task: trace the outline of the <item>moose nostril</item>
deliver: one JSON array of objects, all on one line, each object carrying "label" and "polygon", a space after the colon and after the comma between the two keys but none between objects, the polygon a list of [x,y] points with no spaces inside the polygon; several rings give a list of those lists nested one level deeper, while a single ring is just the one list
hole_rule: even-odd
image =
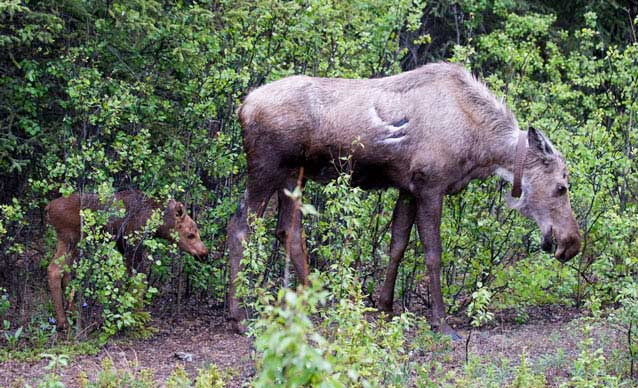
[{"label": "moose nostril", "polygon": [[572,236],[564,240],[559,240],[559,249],[558,253],[556,257],[559,261],[563,262],[567,262],[579,253],[581,246],[581,241],[579,236]]},{"label": "moose nostril", "polygon": [[541,249],[547,253],[551,253],[553,250],[555,245],[554,238],[554,237],[551,232],[543,236],[541,243]]},{"label": "moose nostril", "polygon": [[545,242],[541,247],[542,250],[547,253],[551,253],[554,249],[554,244],[551,242]]},{"label": "moose nostril", "polygon": [[199,257],[202,258],[206,258],[208,256],[209,252],[207,248],[202,243],[202,245],[199,250]]}]

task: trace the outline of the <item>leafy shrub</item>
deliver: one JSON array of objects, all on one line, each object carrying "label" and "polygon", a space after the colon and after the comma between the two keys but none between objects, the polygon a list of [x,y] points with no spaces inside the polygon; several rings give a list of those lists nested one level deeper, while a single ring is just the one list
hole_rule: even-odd
[{"label": "leafy shrub", "polygon": [[[374,318],[366,315],[374,309],[365,307],[359,283],[350,281],[344,289],[325,291],[321,280],[313,273],[311,287],[294,291],[284,288],[280,289],[275,303],[265,306],[259,319],[254,322],[253,331],[256,336],[255,346],[260,355],[257,362],[258,374],[254,382],[256,387],[277,386],[287,387],[302,386],[341,387],[404,386],[409,379],[405,346],[405,332],[411,321],[407,314],[386,323],[384,317]],[[338,293],[344,293],[343,298],[335,301],[331,309],[323,309],[330,297]]]},{"label": "leafy shrub", "polygon": [[625,340],[625,349],[621,350],[622,360],[629,364],[628,368],[623,365],[620,370],[625,370],[630,378],[636,378],[636,366],[638,359],[638,347],[636,344],[636,337],[638,334],[638,303],[638,285],[634,279],[625,279],[622,288],[618,291],[618,295],[617,299],[620,305],[618,308],[613,310],[608,316],[608,320],[612,325]]},{"label": "leafy shrub", "polygon": [[526,359],[524,354],[521,355],[520,364],[515,370],[515,376],[514,380],[511,385],[512,388],[542,388],[547,386],[544,375],[540,375],[534,372],[530,367]]},{"label": "leafy shrub", "polygon": [[581,351],[578,357],[574,362],[574,368],[573,375],[568,383],[565,383],[563,386],[582,388],[597,387],[603,386],[608,387],[617,387],[621,385],[618,377],[609,375],[606,369],[606,361],[602,348],[593,348],[593,340],[590,334],[591,326],[585,325],[583,329],[585,337],[584,341],[579,345]]},{"label": "leafy shrub", "polygon": [[5,314],[8,312],[10,305],[10,299],[9,301],[10,296],[7,291],[5,287],[0,287],[0,318],[4,318]]},{"label": "leafy shrub", "polygon": [[[311,288],[298,288],[296,293],[286,288],[279,289],[276,299],[265,289],[252,288],[252,293],[259,296],[260,301],[255,304],[260,317],[252,323],[252,331],[256,338],[256,347],[259,354],[256,386],[377,386],[400,386],[407,383],[409,377],[405,333],[411,322],[407,314],[388,322],[382,317],[374,319],[368,315],[376,309],[366,307],[364,294],[361,289],[361,283],[355,271],[361,263],[359,256],[361,247],[356,243],[358,236],[364,233],[365,227],[356,221],[350,224],[348,220],[357,220],[357,217],[339,217],[361,211],[362,205],[366,200],[363,191],[349,186],[350,175],[344,173],[340,178],[327,185],[324,190],[328,196],[319,224],[323,231],[322,247],[316,251],[323,261],[330,265],[322,275],[312,274]],[[253,222],[253,231],[245,245],[245,258],[263,254],[265,229],[261,221]],[[380,363],[386,367],[379,369]]]}]

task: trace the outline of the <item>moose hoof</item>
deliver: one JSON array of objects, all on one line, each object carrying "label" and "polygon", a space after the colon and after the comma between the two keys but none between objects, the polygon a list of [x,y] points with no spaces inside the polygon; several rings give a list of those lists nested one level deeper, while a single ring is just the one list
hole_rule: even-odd
[{"label": "moose hoof", "polygon": [[393,315],[393,306],[392,302],[385,301],[383,300],[379,300],[377,304],[378,308],[379,311],[384,312],[389,315]]},{"label": "moose hoof", "polygon": [[235,320],[232,321],[233,331],[236,333],[241,335],[246,334],[247,330],[247,326]]},{"label": "moose hoof", "polygon": [[462,338],[456,331],[452,330],[451,332],[445,334],[451,337],[452,341],[455,342],[462,340]]},{"label": "moose hoof", "polygon": [[49,323],[54,323],[58,332],[62,332],[66,333],[70,330],[70,326],[69,324],[66,320],[49,318]]},{"label": "moose hoof", "polygon": [[439,332],[450,337],[453,342],[459,341],[463,338],[454,330],[449,326],[448,325],[444,325],[444,326],[440,328]]}]

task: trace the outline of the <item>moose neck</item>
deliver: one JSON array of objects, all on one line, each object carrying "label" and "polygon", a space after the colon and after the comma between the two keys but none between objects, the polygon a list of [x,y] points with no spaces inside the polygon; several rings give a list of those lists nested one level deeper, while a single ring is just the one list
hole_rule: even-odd
[{"label": "moose neck", "polygon": [[161,225],[157,229],[155,236],[166,240],[171,241],[172,237],[171,235],[175,228],[175,224],[170,215],[166,211],[163,217],[163,221]]},{"label": "moose neck", "polygon": [[[514,182],[515,173],[517,169],[517,159],[521,159],[519,141],[522,135],[526,139],[525,132],[515,128],[512,132],[503,136],[496,137],[493,142],[492,149],[494,160],[494,168],[493,173],[497,175],[511,183]],[[524,145],[526,150],[527,145],[525,141]]]}]

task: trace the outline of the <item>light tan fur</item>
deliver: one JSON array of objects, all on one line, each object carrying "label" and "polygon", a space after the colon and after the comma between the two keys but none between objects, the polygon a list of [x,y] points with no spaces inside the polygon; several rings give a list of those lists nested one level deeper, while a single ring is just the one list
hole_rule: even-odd
[{"label": "light tan fur", "polygon": [[[129,271],[143,257],[144,253],[140,246],[128,247],[124,237],[144,227],[154,210],[160,208],[158,203],[136,190],[127,190],[115,194],[113,200],[108,203],[101,203],[98,195],[73,193],[68,197],[60,197],[50,202],[46,207],[47,221],[55,229],[57,240],[57,250],[48,267],[48,280],[56,312],[57,325],[62,329],[68,328],[63,295],[71,276],[68,271],[77,256],[77,245],[82,237],[80,209],[102,210],[112,207],[121,201],[126,212],[123,218],[112,217],[105,228],[113,236],[119,250],[125,255]],[[197,226],[187,214],[183,204],[170,199],[162,218],[162,222],[155,236],[172,241],[174,231],[178,236],[178,244],[180,248],[196,257],[205,258],[209,252],[201,240]]]}]

